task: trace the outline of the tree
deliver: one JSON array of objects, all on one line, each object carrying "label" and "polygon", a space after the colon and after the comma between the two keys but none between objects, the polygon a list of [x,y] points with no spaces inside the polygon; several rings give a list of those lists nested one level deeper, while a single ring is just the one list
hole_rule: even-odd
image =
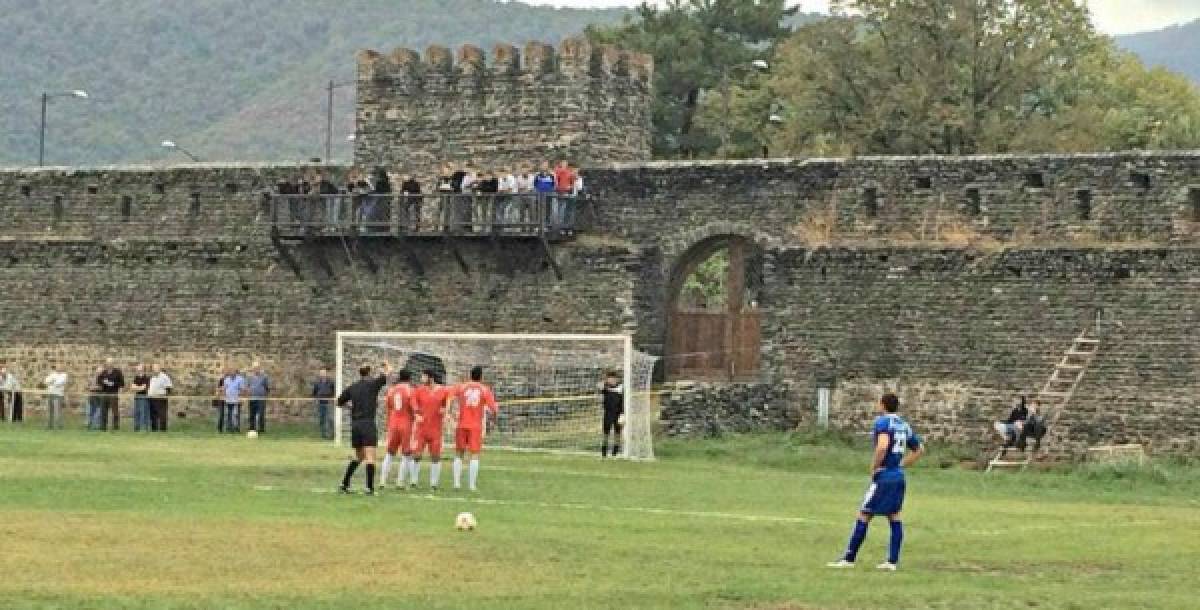
[{"label": "tree", "polygon": [[[1162,108],[1162,95],[1173,100],[1167,107],[1182,108],[1195,93],[1182,80],[1147,71],[1130,56],[1115,52],[1110,41],[1094,32],[1086,8],[1074,0],[847,0],[834,2],[831,18],[801,28],[778,47],[774,72],[765,90],[786,105],[785,124],[772,136],[774,150],[787,153],[896,154],[963,154],[987,151],[1076,149],[1108,143],[1123,129],[1127,143],[1137,143],[1131,132],[1145,128],[1145,116],[1107,116],[1103,122],[1080,124],[1097,103],[1112,111],[1131,97]],[[1167,86],[1167,92],[1146,93],[1147,77]]]},{"label": "tree", "polygon": [[713,132],[697,126],[696,114],[705,93],[721,86],[723,81],[744,77],[744,73],[735,74],[737,66],[747,66],[753,59],[770,55],[776,41],[791,31],[783,21],[797,10],[787,7],[784,0],[669,0],[660,8],[644,2],[636,11],[636,16],[617,27],[588,27],[588,35],[595,42],[613,44],[652,55],[655,61],[654,152],[657,157],[693,157],[713,153],[717,143]]}]

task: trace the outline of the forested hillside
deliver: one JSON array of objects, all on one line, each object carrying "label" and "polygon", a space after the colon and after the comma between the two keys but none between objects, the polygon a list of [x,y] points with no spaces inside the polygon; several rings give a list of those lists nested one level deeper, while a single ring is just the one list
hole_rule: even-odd
[{"label": "forested hillside", "polygon": [[1117,39],[1118,45],[1136,54],[1149,65],[1160,66],[1185,75],[1200,85],[1200,19],[1187,24],[1170,27],[1160,30],[1119,37]]},{"label": "forested hillside", "polygon": [[[81,2],[54,0],[0,0],[0,59],[0,165],[33,164],[37,158],[40,92],[85,89],[90,99],[58,98],[50,103],[46,152],[47,164],[111,163],[161,159],[167,154],[158,143],[171,138],[203,159],[244,160],[300,159],[324,155],[325,85],[329,79],[353,80],[356,49],[422,48],[434,43],[452,46],[467,42],[488,46],[498,42],[555,41],[583,30],[587,24],[619,21],[623,11],[568,10],[483,0],[101,0]],[[351,148],[345,139],[353,124],[353,87],[337,90],[334,158],[349,158]]]}]

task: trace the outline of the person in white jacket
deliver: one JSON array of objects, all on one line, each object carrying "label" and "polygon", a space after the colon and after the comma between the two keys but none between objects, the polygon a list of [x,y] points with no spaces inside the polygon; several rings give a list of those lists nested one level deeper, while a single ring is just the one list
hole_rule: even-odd
[{"label": "person in white jacket", "polygon": [[47,416],[47,429],[63,429],[63,410],[65,403],[65,395],[68,376],[57,363],[52,363],[50,372],[43,381],[46,394]]}]

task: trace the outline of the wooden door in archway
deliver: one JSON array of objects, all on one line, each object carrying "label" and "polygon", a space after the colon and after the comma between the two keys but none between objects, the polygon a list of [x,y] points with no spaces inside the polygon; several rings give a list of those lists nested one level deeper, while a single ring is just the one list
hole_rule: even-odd
[{"label": "wooden door in archway", "polygon": [[744,238],[730,236],[711,239],[692,248],[682,259],[672,276],[668,322],[666,373],[672,379],[735,379],[752,377],[758,373],[761,345],[761,315],[757,305],[757,290],[761,274],[756,272],[762,262],[755,246]]}]

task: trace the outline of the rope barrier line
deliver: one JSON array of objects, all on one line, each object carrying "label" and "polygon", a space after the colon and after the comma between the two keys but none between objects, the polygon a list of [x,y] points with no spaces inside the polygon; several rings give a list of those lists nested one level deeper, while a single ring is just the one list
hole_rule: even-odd
[{"label": "rope barrier line", "polygon": [[[599,400],[599,393],[591,394],[517,398],[497,401],[500,405],[526,405],[582,401]],[[238,402],[246,403],[252,400],[260,400],[264,402],[298,402],[309,403],[319,400],[328,400],[332,402],[335,398],[295,397],[275,397],[257,398],[241,397]],[[139,395],[127,393],[116,394],[67,392],[63,397],[77,397],[81,398],[117,396],[119,398],[132,398]],[[209,401],[218,400],[224,402],[224,398],[220,396],[176,395],[169,395],[161,398],[166,398],[170,400]],[[652,390],[641,392],[635,392],[632,396],[659,396],[673,393],[668,390]],[[17,392],[27,396],[48,396],[52,394],[43,390],[17,390]]]}]

